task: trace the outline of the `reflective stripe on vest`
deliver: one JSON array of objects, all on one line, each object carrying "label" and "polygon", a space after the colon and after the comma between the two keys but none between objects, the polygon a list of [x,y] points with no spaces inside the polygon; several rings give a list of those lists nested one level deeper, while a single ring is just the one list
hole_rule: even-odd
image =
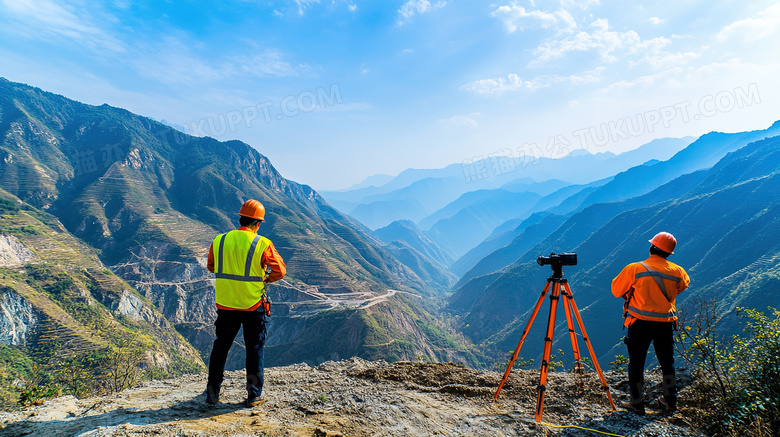
[{"label": "reflective stripe on vest", "polygon": [[681,278],[660,272],[656,271],[652,269],[644,262],[639,263],[648,270],[645,272],[640,272],[635,275],[636,279],[649,276],[653,277],[653,278],[668,301],[671,303],[672,299],[670,298],[662,279],[665,279],[677,282],[681,281]]},{"label": "reflective stripe on vest", "polygon": [[263,280],[265,273],[259,263],[254,261],[255,254],[259,251],[261,255],[270,244],[268,239],[243,230],[235,230],[215,237],[213,244],[217,252],[215,267],[216,272],[215,291],[216,303],[224,307],[239,309],[246,309],[255,306],[262,298],[265,292]]},{"label": "reflective stripe on vest", "polygon": [[673,309],[666,313],[660,313],[640,310],[630,305],[626,308],[630,311],[643,316],[649,317],[662,318],[667,319],[676,317],[676,311]]}]

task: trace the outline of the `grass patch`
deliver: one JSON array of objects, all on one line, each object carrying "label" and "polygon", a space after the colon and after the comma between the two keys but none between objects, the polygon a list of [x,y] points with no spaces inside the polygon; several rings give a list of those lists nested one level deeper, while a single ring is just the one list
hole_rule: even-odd
[{"label": "grass patch", "polygon": [[24,236],[37,235],[42,234],[36,227],[29,225],[24,226],[7,228],[6,232],[16,236]]},{"label": "grass patch", "polygon": [[19,205],[14,201],[10,199],[0,198],[0,213],[14,212],[19,210]]}]

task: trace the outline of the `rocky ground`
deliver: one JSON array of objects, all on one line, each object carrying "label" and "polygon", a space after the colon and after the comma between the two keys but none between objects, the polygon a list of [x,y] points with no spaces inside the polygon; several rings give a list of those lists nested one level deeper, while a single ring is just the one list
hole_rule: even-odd
[{"label": "rocky ground", "polygon": [[[69,396],[48,400],[45,404],[18,411],[0,413],[0,436],[247,436],[251,435],[296,436],[403,436],[411,435],[478,436],[527,435],[532,436],[591,436],[606,435],[643,436],[699,436],[686,422],[684,405],[676,415],[669,416],[650,409],[647,416],[640,417],[625,411],[612,412],[595,373],[582,374],[550,373],[542,425],[533,421],[536,403],[537,370],[514,370],[496,403],[492,398],[502,375],[496,372],[472,370],[452,363],[374,362],[354,358],[337,362],[327,362],[313,368],[304,364],[266,369],[265,404],[252,409],[243,407],[243,372],[228,372],[219,406],[209,406],[204,400],[205,374],[191,375],[171,380],[150,382],[111,396],[77,399]],[[627,398],[622,375],[606,372],[616,403]],[[578,377],[584,382],[584,389],[577,388]]]}]

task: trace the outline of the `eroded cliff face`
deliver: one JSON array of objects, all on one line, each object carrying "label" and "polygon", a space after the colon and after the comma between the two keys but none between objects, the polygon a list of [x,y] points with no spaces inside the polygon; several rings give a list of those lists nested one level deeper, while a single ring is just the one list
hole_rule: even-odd
[{"label": "eroded cliff face", "polygon": [[[0,344],[11,345],[24,345],[40,319],[40,315],[31,303],[18,294],[11,288],[3,287],[0,291]],[[36,255],[13,235],[0,234],[0,267],[18,267],[34,259]]]},{"label": "eroded cliff face", "polygon": [[[136,250],[128,261],[111,267],[114,273],[121,277],[154,305],[188,342],[198,350],[202,359],[207,362],[214,336],[213,324],[216,318],[216,310],[213,287],[214,283],[213,275],[205,267],[205,259],[201,262],[196,258],[173,257],[168,251],[175,248],[170,243],[148,242]],[[228,365],[229,370],[244,365],[231,359]]]},{"label": "eroded cliff face", "polygon": [[9,345],[25,345],[40,320],[40,313],[35,309],[33,305],[10,288],[4,288],[0,290],[0,344]]},{"label": "eroded cliff face", "polygon": [[23,265],[31,260],[35,258],[35,254],[30,250],[13,235],[0,234],[0,267],[15,267]]},{"label": "eroded cliff face", "polygon": [[111,270],[130,284],[156,306],[170,322],[176,325],[192,323],[213,323],[216,315],[213,294],[213,276],[197,258],[172,256],[169,251],[176,248],[169,243],[151,241],[139,247],[126,262],[113,266]]}]

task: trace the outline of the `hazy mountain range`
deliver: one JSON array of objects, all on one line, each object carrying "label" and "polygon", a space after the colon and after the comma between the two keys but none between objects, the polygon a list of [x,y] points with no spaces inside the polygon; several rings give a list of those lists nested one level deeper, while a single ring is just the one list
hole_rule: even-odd
[{"label": "hazy mountain range", "polygon": [[[386,176],[372,177],[366,180],[382,184],[366,186],[359,184],[360,188],[337,191],[325,191],[321,193],[329,203],[343,212],[356,218],[372,229],[377,229],[399,219],[413,220],[426,230],[434,225],[436,216],[428,217],[457,199],[465,193],[500,188],[515,192],[527,191],[545,195],[555,186],[554,180],[560,180],[568,184],[586,184],[651,160],[662,160],[667,159],[691,142],[693,137],[657,139],[636,149],[617,155],[607,152],[592,153],[581,149],[573,151],[561,159],[521,156],[509,157],[496,156],[476,161],[450,165],[439,169],[408,169],[386,182]],[[540,186],[534,187],[535,182],[542,182]]]},{"label": "hazy mountain range", "polygon": [[[108,105],[92,106],[0,78],[0,314],[0,353],[11,360],[45,366],[68,354],[88,354],[131,334],[148,346],[147,364],[164,367],[174,374],[202,368],[213,339],[213,277],[205,270],[205,257],[214,235],[236,227],[236,212],[247,197],[264,202],[268,218],[259,231],[273,241],[288,264],[288,277],[270,288],[274,316],[266,357],[269,365],[359,356],[372,359],[456,361],[484,367],[513,349],[550,271],[535,264],[537,255],[576,250],[580,264],[565,268],[594,345],[603,360],[621,352],[621,302],[609,294],[609,283],[624,264],[646,258],[649,238],[661,229],[675,233],[680,244],[672,260],[687,268],[694,282],[681,298],[681,309],[689,312],[698,299],[715,299],[726,326],[736,329],[733,310],[738,306],[763,307],[780,304],[777,292],[780,242],[777,237],[780,190],[780,123],[761,131],[656,140],[622,155],[576,151],[561,159],[541,158],[531,166],[515,160],[514,170],[468,182],[470,162],[431,170],[407,170],[396,176],[379,175],[350,190],[318,194],[313,188],[285,179],[259,151],[246,143],[188,136],[155,121]],[[528,341],[524,357],[538,355],[542,342]],[[230,357],[232,368],[243,367],[240,347]],[[531,335],[541,339],[542,320]],[[493,169],[494,156],[482,164]]]},{"label": "hazy mountain range", "polygon": [[[323,192],[327,201],[372,229],[383,228],[396,220],[408,220],[414,222],[423,234],[457,261],[452,272],[459,276],[486,255],[506,243],[506,236],[496,241],[494,234],[510,230],[534,213],[548,210],[560,214],[568,213],[598,198],[597,187],[607,183],[615,174],[635,166],[650,165],[669,158],[689,144],[694,138],[687,137],[679,139],[669,138],[656,140],[618,156],[608,152],[593,154],[580,148],[560,159],[519,157],[493,157],[472,163],[454,164],[441,169],[421,170],[409,169],[388,181],[386,177],[369,178],[368,181],[385,182],[378,186],[362,186],[348,190]],[[493,242],[489,244],[491,250],[476,247],[490,236]],[[481,169],[483,178],[474,180],[473,168]]]}]

